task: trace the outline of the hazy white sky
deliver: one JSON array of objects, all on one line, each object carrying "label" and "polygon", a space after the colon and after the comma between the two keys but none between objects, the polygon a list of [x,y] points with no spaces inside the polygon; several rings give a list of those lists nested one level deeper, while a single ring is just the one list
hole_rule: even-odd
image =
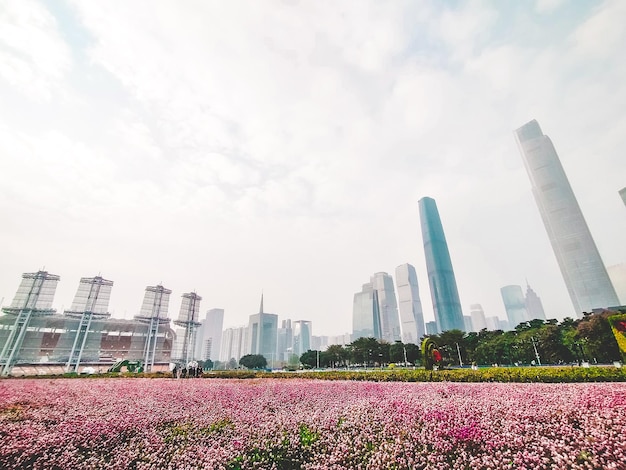
[{"label": "hazy white sky", "polygon": [[405,261],[416,265],[426,320],[433,318],[419,223],[418,200],[425,195],[437,199],[466,315],[470,304],[481,303],[487,315],[505,316],[499,289],[503,285],[529,282],[542,299],[549,317],[575,316],[532,195],[512,131],[535,117],[553,140],[606,265],[626,262],[626,210],[617,192],[626,185],[626,3],[622,1],[322,1],[109,1],[105,2],[0,0],[0,298],[9,304],[24,273],[44,268],[61,276],[54,306],[69,308],[81,276],[101,275],[114,281],[110,309],[116,316],[130,318],[139,311],[145,286],[160,283],[173,290],[169,317],[177,317],[182,293],[194,290],[203,296],[202,309],[225,308],[225,327],[243,324],[258,308],[262,288],[266,310],[285,318],[312,320],[314,334],[338,334],[351,331],[352,297],[375,271],[392,272]]}]

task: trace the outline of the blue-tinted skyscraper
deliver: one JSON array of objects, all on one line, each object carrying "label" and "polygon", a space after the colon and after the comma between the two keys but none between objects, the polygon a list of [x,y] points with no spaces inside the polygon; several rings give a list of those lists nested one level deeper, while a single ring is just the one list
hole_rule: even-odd
[{"label": "blue-tinted skyscraper", "polygon": [[501,288],[501,293],[508,319],[510,328],[514,328],[520,324],[529,320],[530,319],[526,308],[526,301],[521,286],[517,285],[509,285]]},{"label": "blue-tinted skyscraper", "polygon": [[363,337],[370,337],[382,339],[382,333],[378,294],[377,290],[373,289],[372,282],[364,284],[361,292],[354,294],[353,307],[353,331],[352,335],[353,341]]},{"label": "blue-tinted skyscraper", "polygon": [[465,330],[465,328],[459,296],[450,256],[443,228],[436,203],[432,198],[426,197],[419,200],[419,205],[422,235],[427,266],[427,270],[430,287],[434,313],[438,328],[441,332],[453,329]]},{"label": "blue-tinted skyscraper", "polygon": [[544,134],[536,120],[532,120],[514,132],[532,187],[532,191],[546,229],[576,313],[580,316],[584,312],[590,312],[595,308],[609,307],[618,305],[619,301],[561,163],[550,138]]}]

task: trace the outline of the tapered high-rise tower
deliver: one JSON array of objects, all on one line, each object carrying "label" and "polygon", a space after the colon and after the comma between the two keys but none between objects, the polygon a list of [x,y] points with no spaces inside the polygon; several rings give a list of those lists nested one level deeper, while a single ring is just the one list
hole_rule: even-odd
[{"label": "tapered high-rise tower", "polygon": [[417,276],[414,266],[407,263],[397,267],[395,272],[398,295],[399,309],[401,322],[402,340],[405,343],[410,343],[419,344],[420,340],[425,334],[423,314],[418,285]]},{"label": "tapered high-rise tower", "polygon": [[427,196],[419,200],[419,205],[422,235],[427,266],[427,270],[435,318],[440,332],[455,329],[464,330],[465,326],[454,273],[448,248],[443,228],[435,200]]},{"label": "tapered high-rise tower", "polygon": [[533,195],[537,204],[568,291],[576,312],[579,316],[585,311],[589,312],[595,308],[617,306],[619,302],[604,265],[554,147],[549,137],[543,134],[537,120],[532,120],[515,131],[516,139],[531,182]]}]

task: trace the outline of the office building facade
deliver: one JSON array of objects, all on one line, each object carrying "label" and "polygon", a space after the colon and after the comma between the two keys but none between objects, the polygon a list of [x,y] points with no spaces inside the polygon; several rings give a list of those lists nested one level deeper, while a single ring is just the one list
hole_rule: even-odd
[{"label": "office building facade", "polygon": [[435,318],[438,328],[441,332],[455,329],[464,330],[465,326],[455,277],[448,247],[436,202],[433,198],[426,197],[419,200],[419,205],[421,228],[431,295]]},{"label": "office building facade", "polygon": [[440,332],[436,321],[429,321],[425,323],[426,333],[428,335],[436,335]]},{"label": "office building facade", "polygon": [[617,305],[617,297],[599,253],[555,149],[549,137],[543,134],[537,121],[533,120],[516,130],[515,135],[531,184],[533,193],[575,311],[579,317],[584,312],[590,312],[594,309]]}]

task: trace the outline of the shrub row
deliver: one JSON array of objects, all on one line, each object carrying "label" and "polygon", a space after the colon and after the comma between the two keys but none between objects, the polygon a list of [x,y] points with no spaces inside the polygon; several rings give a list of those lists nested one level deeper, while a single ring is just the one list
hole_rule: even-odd
[{"label": "shrub row", "polygon": [[477,370],[465,369],[456,369],[429,371],[422,369],[410,370],[402,369],[371,371],[310,371],[297,373],[283,372],[274,373],[247,371],[218,371],[205,373],[205,377],[220,378],[239,378],[243,379],[256,378],[302,378],[328,380],[383,381],[418,382],[521,382],[560,383],[593,382],[626,382],[626,369],[611,367],[592,367],[588,368],[576,367],[521,367],[519,368],[486,368]]},{"label": "shrub row", "polygon": [[[603,382],[626,382],[626,368],[604,367],[494,367],[475,370],[469,369],[449,369],[430,371],[423,369],[398,369],[367,371],[359,370],[338,370],[294,372],[271,372],[247,370],[217,371],[205,372],[203,378],[233,379],[285,378],[284,379],[300,378],[324,380],[350,380],[354,381],[397,382],[489,382],[552,383]],[[86,375],[78,375],[74,373],[53,376],[49,375],[36,377],[43,378],[73,378],[132,377],[155,378],[172,377],[169,373],[157,372],[140,374],[128,373],[113,373]],[[195,380],[191,378],[184,380]]]}]

